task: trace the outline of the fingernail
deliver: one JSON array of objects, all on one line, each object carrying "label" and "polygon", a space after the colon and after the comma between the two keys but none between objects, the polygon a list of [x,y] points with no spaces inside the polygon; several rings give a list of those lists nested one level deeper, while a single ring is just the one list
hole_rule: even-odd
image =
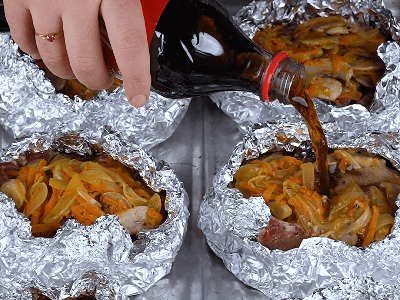
[{"label": "fingernail", "polygon": [[76,79],[75,75],[73,74],[71,75],[64,76],[61,78],[65,79],[70,80]]},{"label": "fingernail", "polygon": [[148,97],[145,95],[139,95],[129,98],[129,100],[130,104],[135,107],[140,107],[144,106],[147,102],[148,101]]},{"label": "fingernail", "polygon": [[32,57],[33,58],[36,60],[41,59],[41,57],[39,53],[34,53],[36,54],[30,54]]}]

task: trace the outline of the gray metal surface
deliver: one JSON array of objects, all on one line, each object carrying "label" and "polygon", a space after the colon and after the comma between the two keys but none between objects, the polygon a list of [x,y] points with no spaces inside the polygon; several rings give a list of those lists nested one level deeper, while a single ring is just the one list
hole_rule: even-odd
[{"label": "gray metal surface", "polygon": [[[187,300],[191,299],[196,300],[204,299],[211,300],[219,300],[266,299],[262,293],[247,286],[242,283],[226,269],[221,260],[210,250],[202,233],[197,227],[197,219],[200,203],[207,188],[211,185],[213,177],[219,168],[226,163],[234,147],[241,139],[241,135],[234,122],[220,110],[216,106],[208,97],[193,99],[186,115],[182,122],[172,136],[166,141],[150,151],[156,157],[165,161],[175,170],[177,175],[184,184],[190,198],[190,213],[189,226],[185,240],[169,275],[165,276],[144,294],[130,297],[135,300]],[[231,14],[235,14],[241,7],[249,2],[241,0],[221,0]],[[0,148],[5,147],[13,141],[12,134],[6,131],[0,125]],[[400,2],[396,0],[385,0],[386,7],[391,10],[398,19],[400,16]]]}]

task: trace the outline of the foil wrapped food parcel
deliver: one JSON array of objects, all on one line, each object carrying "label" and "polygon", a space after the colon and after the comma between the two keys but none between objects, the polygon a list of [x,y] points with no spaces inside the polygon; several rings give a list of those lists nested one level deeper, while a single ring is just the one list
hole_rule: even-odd
[{"label": "foil wrapped food parcel", "polygon": [[[372,105],[368,109],[358,104],[341,107],[314,98],[315,101],[320,102],[324,112],[324,118],[332,121],[339,116],[353,114],[356,121],[360,115],[368,115],[369,119],[363,117],[363,127],[370,130],[377,130],[389,132],[398,129],[400,124],[399,114],[400,108],[400,92],[398,83],[400,76],[398,65],[400,47],[399,43],[400,35],[400,24],[390,11],[386,9],[382,1],[364,1],[354,0],[338,1],[283,1],[261,0],[252,2],[240,10],[234,19],[249,37],[253,38],[257,31],[275,25],[295,25],[302,24],[314,18],[339,16],[347,21],[356,23],[368,28],[378,28],[381,33],[388,37],[388,41],[383,43],[378,47],[377,54],[382,60],[386,69],[383,76],[377,83]],[[247,127],[258,122],[273,122],[282,117],[282,114],[290,115],[297,114],[292,107],[283,105],[276,100],[272,103],[260,101],[258,97],[250,93],[236,92],[222,92],[210,95],[214,102],[228,115],[236,122],[241,130],[245,131]],[[334,126],[345,131],[352,131],[351,124],[338,120]]]},{"label": "foil wrapped food parcel", "polygon": [[[255,124],[235,148],[227,164],[221,168],[214,178],[212,186],[207,190],[200,208],[198,225],[205,235],[209,246],[223,261],[226,267],[240,280],[246,284],[261,291],[270,299],[394,299],[400,288],[399,280],[400,216],[397,209],[391,233],[379,242],[374,242],[366,247],[351,246],[344,242],[324,237],[314,237],[302,239],[300,246],[286,251],[276,249],[272,251],[256,240],[260,233],[270,223],[271,213],[263,197],[244,198],[243,194],[230,185],[236,172],[245,160],[254,159],[265,153],[273,151],[283,151],[292,152],[296,149],[301,153],[311,152],[311,145],[305,127],[296,123],[280,124]],[[330,149],[351,148],[360,149],[381,156],[391,163],[395,169],[400,170],[400,137],[398,133],[372,133],[359,135],[353,132],[352,138],[343,140],[343,133],[331,131],[326,134]],[[396,206],[400,206],[400,197],[397,197]]]},{"label": "foil wrapped food parcel", "polygon": [[73,218],[67,220],[53,237],[33,237],[31,221],[22,212],[18,212],[14,201],[4,193],[0,193],[0,228],[1,250],[0,299],[32,299],[32,292],[43,294],[51,299],[59,300],[82,295],[93,295],[98,299],[128,299],[128,296],[143,293],[169,272],[185,236],[189,214],[188,207],[188,195],[172,169],[162,161],[158,161],[137,145],[126,141],[117,134],[105,129],[95,134],[87,130],[78,132],[65,128],[55,130],[48,134],[33,134],[12,144],[0,152],[0,162],[2,166],[13,161],[20,161],[28,154],[37,157],[50,151],[78,157],[85,161],[101,154],[121,163],[127,167],[138,171],[142,179],[154,192],[165,192],[165,205],[166,217],[162,224],[156,229],[143,230],[133,238],[121,224],[116,214],[105,214],[96,219],[92,225],[83,225]]},{"label": "foil wrapped food parcel", "polygon": [[15,138],[27,136],[35,132],[48,132],[59,126],[64,125],[73,130],[82,130],[86,129],[93,130],[104,125],[110,126],[121,133],[124,139],[132,141],[145,149],[149,149],[169,138],[178,126],[186,113],[190,102],[190,98],[178,99],[168,99],[152,92],[148,102],[144,107],[136,108],[129,104],[122,85],[112,92],[102,91],[90,100],[82,100],[77,95],[73,101],[67,95],[56,91],[49,79],[45,77],[45,73],[30,56],[22,53],[12,39],[10,33],[0,33],[0,124],[11,130]]}]

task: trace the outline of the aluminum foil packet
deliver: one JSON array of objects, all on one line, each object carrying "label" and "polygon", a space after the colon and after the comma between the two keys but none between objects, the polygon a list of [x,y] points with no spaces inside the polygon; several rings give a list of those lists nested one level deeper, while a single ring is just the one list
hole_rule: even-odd
[{"label": "aluminum foil packet", "polygon": [[109,125],[115,130],[121,132],[124,139],[132,141],[145,149],[149,149],[170,137],[182,120],[188,108],[190,102],[190,98],[180,99],[168,99],[152,91],[148,102],[144,107],[136,108],[129,104],[122,85],[113,92],[102,91],[95,97],[90,100],[83,100],[76,96],[74,100],[61,93],[57,93],[50,82],[31,57],[20,52],[17,45],[13,41],[9,33],[0,33],[0,124],[11,130],[16,138],[27,136],[34,132],[48,132],[57,127],[64,125],[73,130],[81,130],[88,129],[93,131],[104,125]]},{"label": "aluminum foil packet", "polygon": [[[268,225],[271,214],[269,209],[262,197],[251,197],[247,199],[236,189],[227,187],[234,175],[245,159],[253,159],[266,152],[284,150],[290,152],[297,148],[308,151],[312,148],[308,135],[303,133],[304,126],[293,123],[279,124],[256,124],[244,136],[243,141],[237,144],[227,164],[221,168],[214,178],[212,186],[207,190],[200,208],[198,225],[205,235],[210,248],[222,259],[226,267],[241,281],[265,294],[268,299],[307,299],[311,300],[334,299],[397,299],[400,288],[400,251],[400,211],[396,211],[394,229],[385,239],[375,242],[364,248],[351,246],[343,242],[323,237],[305,238],[299,247],[286,251],[269,249],[255,240],[260,231]],[[396,169],[400,171],[400,135],[396,133],[372,133],[359,135],[353,132],[351,138],[343,139],[342,132],[327,132],[328,148],[335,149],[346,147],[364,149],[368,152],[380,155],[390,161]],[[400,195],[395,203],[400,207]],[[282,132],[287,136],[282,139]]]},{"label": "aluminum foil packet", "polygon": [[[377,27],[386,34],[392,37],[392,41],[381,44],[378,49],[378,54],[387,67],[383,78],[378,82],[374,97],[374,101],[369,110],[358,104],[340,108],[321,101],[326,121],[331,125],[348,132],[352,128],[349,123],[337,119],[342,119],[353,113],[356,120],[360,114],[363,118],[363,127],[369,130],[394,131],[400,129],[400,90],[399,86],[400,74],[399,64],[400,60],[400,24],[390,11],[385,8],[382,1],[346,0],[342,1],[328,0],[324,1],[314,0],[297,0],[293,1],[281,0],[263,0],[252,2],[240,10],[234,19],[246,34],[252,38],[257,30],[264,28],[269,24],[276,21],[282,22],[282,24],[299,24],[315,17],[338,15],[345,17],[349,21],[365,24],[373,28]],[[290,106],[281,104],[276,99],[273,103],[260,101],[259,97],[251,93],[235,92],[219,92],[211,95],[212,100],[228,115],[237,123],[241,131],[246,131],[249,126],[258,122],[269,122],[298,113]]]},{"label": "aluminum foil packet", "polygon": [[165,209],[168,213],[167,219],[156,229],[141,231],[135,241],[120,224],[117,216],[108,214],[102,216],[89,226],[82,225],[70,218],[57,232],[54,238],[32,237],[30,221],[21,213],[16,210],[14,201],[0,192],[0,299],[32,299],[32,291],[38,291],[53,300],[58,300],[93,293],[97,299],[128,299],[128,296],[143,293],[169,272],[185,236],[189,214],[188,207],[188,195],[172,169],[162,161],[158,161],[139,146],[125,140],[118,134],[105,129],[95,134],[89,130],[79,131],[71,131],[67,126],[45,134],[33,134],[12,144],[0,152],[0,163],[9,162],[28,152],[39,153],[50,149],[63,153],[72,153],[89,157],[97,153],[103,153],[137,170],[147,185],[157,192],[162,190],[166,191]]}]

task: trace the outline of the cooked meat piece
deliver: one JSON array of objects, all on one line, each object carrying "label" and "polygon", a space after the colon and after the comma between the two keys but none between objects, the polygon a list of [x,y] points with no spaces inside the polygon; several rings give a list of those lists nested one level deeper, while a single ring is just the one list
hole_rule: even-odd
[{"label": "cooked meat piece", "polygon": [[271,217],[269,224],[260,234],[257,239],[261,244],[265,246],[271,250],[277,249],[284,250],[284,251],[298,247],[303,239],[307,238],[307,236],[300,225],[294,223],[290,223],[283,221],[281,221],[274,217]]}]

